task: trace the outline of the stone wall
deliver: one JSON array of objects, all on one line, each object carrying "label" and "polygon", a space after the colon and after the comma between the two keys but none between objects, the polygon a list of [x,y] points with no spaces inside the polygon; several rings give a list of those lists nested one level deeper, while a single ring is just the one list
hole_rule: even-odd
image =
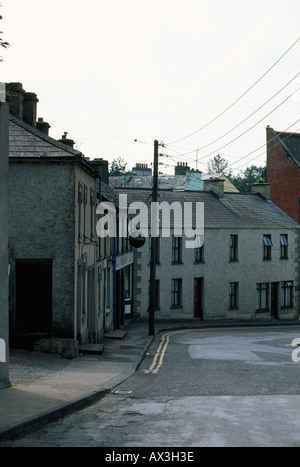
[{"label": "stone wall", "polygon": [[1,344],[0,348],[1,352],[0,357],[0,388],[9,386],[9,350],[8,313],[8,104],[0,101],[0,220],[0,307],[0,334]]}]

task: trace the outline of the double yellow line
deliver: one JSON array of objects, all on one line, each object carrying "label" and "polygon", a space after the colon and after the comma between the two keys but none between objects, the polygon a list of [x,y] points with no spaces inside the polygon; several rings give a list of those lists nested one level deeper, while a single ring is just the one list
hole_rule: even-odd
[{"label": "double yellow line", "polygon": [[144,370],[145,373],[148,373],[157,374],[163,363],[164,358],[166,350],[170,340],[170,337],[177,334],[189,332],[194,331],[199,331],[199,329],[187,329],[183,330],[179,330],[170,332],[163,334],[161,341],[155,355],[151,365],[148,370]]}]

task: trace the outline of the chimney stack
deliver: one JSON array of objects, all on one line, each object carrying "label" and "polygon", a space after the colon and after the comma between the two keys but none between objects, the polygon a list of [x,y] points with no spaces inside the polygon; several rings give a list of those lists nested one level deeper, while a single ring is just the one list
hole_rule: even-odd
[{"label": "chimney stack", "polygon": [[101,177],[102,181],[108,184],[109,182],[109,176],[108,165],[108,161],[104,160],[101,158],[97,158],[95,159],[89,161],[89,162],[99,174]]},{"label": "chimney stack", "polygon": [[208,179],[204,181],[204,190],[207,191],[213,191],[218,197],[222,198],[224,195],[224,181],[223,179],[215,178],[211,178],[213,179]]},{"label": "chimney stack", "polygon": [[9,112],[14,116],[19,119],[23,121],[23,103],[24,99],[25,91],[23,88],[22,83],[14,82],[10,83],[6,83],[6,99],[9,104]]},{"label": "chimney stack", "polygon": [[43,118],[38,118],[38,121],[36,123],[36,128],[41,132],[48,136],[49,134],[49,130],[50,126],[49,123],[43,121]]},{"label": "chimney stack", "polygon": [[183,162],[178,162],[176,167],[175,168],[175,176],[180,175],[186,175],[187,172],[190,171],[190,168],[187,163]]},{"label": "chimney stack", "polygon": [[37,105],[39,101],[36,94],[34,93],[29,92],[25,92],[23,102],[23,121],[29,125],[33,127],[36,127]]},{"label": "chimney stack", "polygon": [[67,132],[63,132],[65,133],[63,134],[61,139],[57,141],[68,146],[72,148],[73,148],[74,144],[74,141],[70,139],[67,139],[68,132],[67,134]]},{"label": "chimney stack", "polygon": [[269,183],[260,182],[253,184],[251,187],[251,193],[255,194],[259,194],[265,198],[268,199],[270,199],[270,185]]}]

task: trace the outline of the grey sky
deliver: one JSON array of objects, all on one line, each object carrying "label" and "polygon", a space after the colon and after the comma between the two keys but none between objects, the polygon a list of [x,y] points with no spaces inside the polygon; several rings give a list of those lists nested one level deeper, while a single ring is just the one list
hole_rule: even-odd
[{"label": "grey sky", "polygon": [[[250,164],[265,165],[264,148],[247,155],[265,144],[265,128],[268,124],[278,131],[300,131],[299,114],[299,76],[267,104],[263,105],[300,72],[300,40],[256,86],[222,116],[189,138],[185,137],[203,127],[229,106],[260,78],[299,37],[300,0],[210,0],[87,0],[83,2],[76,0],[3,0],[1,29],[5,38],[12,46],[2,52],[5,61],[1,65],[1,81],[20,81],[27,91],[38,93],[38,115],[51,125],[50,136],[59,139],[65,130],[76,142],[77,148],[90,158],[102,157],[110,161],[118,156],[125,159],[129,170],[136,162],[151,163],[153,158],[153,144],[154,138],[167,143],[182,139],[162,151],[171,157],[159,159],[169,167],[160,166],[163,172],[173,173],[173,166],[179,161],[189,162],[194,169],[198,147],[198,168],[205,172],[208,160],[218,153],[229,161],[233,170],[244,169]],[[259,111],[247,118],[261,106]]]}]

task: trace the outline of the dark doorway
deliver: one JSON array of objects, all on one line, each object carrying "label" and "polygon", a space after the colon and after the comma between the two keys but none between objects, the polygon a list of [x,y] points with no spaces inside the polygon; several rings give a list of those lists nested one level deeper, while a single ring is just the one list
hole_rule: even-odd
[{"label": "dark doorway", "polygon": [[194,281],[194,318],[203,319],[203,278],[195,278]]},{"label": "dark doorway", "polygon": [[52,325],[52,260],[16,260],[16,319],[15,323],[17,332],[22,334],[39,333],[50,333]]},{"label": "dark doorway", "polygon": [[278,318],[278,283],[276,282],[272,282],[271,285],[271,317],[274,318]]}]

